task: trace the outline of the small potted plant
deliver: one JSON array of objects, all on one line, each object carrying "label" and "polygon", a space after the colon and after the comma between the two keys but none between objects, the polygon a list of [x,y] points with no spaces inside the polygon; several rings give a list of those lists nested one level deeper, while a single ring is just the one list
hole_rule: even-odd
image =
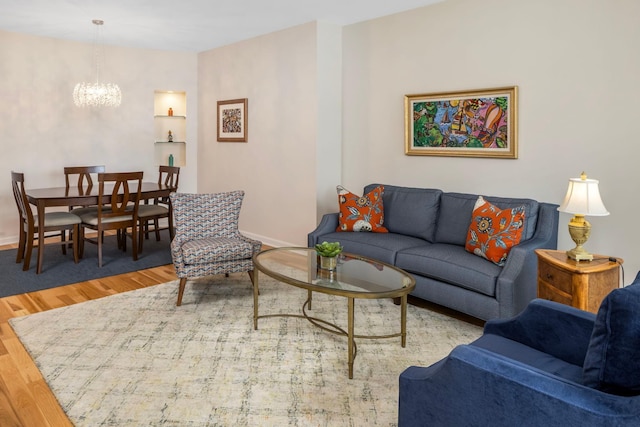
[{"label": "small potted plant", "polygon": [[337,266],[337,256],[344,250],[339,242],[328,242],[324,241],[324,242],[315,245],[315,249],[320,258],[320,268],[327,270],[335,270]]}]

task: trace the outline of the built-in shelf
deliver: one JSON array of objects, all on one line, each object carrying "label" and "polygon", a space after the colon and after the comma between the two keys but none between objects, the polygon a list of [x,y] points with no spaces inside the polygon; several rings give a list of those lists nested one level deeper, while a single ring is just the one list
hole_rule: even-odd
[{"label": "built-in shelf", "polygon": [[[159,165],[169,165],[169,159],[172,155],[174,166],[186,167],[186,93],[177,91],[155,91],[154,96],[154,141],[155,163]],[[170,143],[167,138],[170,131],[173,139]],[[173,111],[174,115],[168,115],[169,107]]]}]

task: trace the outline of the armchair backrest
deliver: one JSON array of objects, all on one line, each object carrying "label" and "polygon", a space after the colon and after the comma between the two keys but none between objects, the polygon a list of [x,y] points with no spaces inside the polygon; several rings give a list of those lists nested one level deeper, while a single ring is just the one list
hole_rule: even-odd
[{"label": "armchair backrest", "polygon": [[216,237],[234,238],[238,236],[238,223],[240,211],[245,191],[237,191],[209,194],[172,193],[170,197],[172,205],[176,239],[198,239]]}]

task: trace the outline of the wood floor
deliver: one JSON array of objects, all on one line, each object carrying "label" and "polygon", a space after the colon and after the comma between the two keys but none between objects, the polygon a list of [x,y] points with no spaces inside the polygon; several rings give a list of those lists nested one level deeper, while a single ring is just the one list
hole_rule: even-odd
[{"label": "wood floor", "polygon": [[[177,279],[173,265],[167,265],[149,269],[30,293],[0,298],[0,427],[46,427],[73,426],[59,405],[55,397],[45,382],[40,372],[8,323],[9,319],[78,303],[115,294],[168,282]],[[429,309],[481,326],[484,322],[410,296],[409,303]],[[16,245],[0,246],[0,250],[15,248]],[[282,260],[296,266],[296,260]]]}]

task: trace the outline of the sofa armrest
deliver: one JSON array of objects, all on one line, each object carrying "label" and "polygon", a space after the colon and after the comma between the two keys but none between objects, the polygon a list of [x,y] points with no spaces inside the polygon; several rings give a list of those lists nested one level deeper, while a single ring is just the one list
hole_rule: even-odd
[{"label": "sofa armrest", "polygon": [[323,235],[328,233],[335,232],[339,224],[338,213],[331,213],[323,215],[323,216],[317,228],[308,234],[308,247],[313,247],[316,243],[321,243],[319,240],[319,236]]},{"label": "sofa armrest", "polygon": [[512,319],[496,319],[488,321],[485,325],[484,333],[498,335],[533,348],[575,365],[582,366],[590,340],[595,321],[596,315],[567,305],[541,299],[534,299],[522,313]]},{"label": "sofa armrest", "polygon": [[527,306],[529,302],[537,296],[537,268],[538,264],[535,249],[557,249],[558,221],[557,204],[540,203],[535,233],[531,238],[511,248],[509,255],[501,273],[497,280],[496,297],[500,304],[499,318],[506,318],[514,316],[521,312]]},{"label": "sofa armrest", "polygon": [[510,427],[524,424],[540,426],[579,427],[590,425],[630,426],[636,425],[640,411],[640,397],[624,397],[607,394],[496,354],[484,349],[466,345],[455,347],[447,358],[427,368],[413,366],[408,368],[400,375],[398,427],[426,426],[479,426]]}]

